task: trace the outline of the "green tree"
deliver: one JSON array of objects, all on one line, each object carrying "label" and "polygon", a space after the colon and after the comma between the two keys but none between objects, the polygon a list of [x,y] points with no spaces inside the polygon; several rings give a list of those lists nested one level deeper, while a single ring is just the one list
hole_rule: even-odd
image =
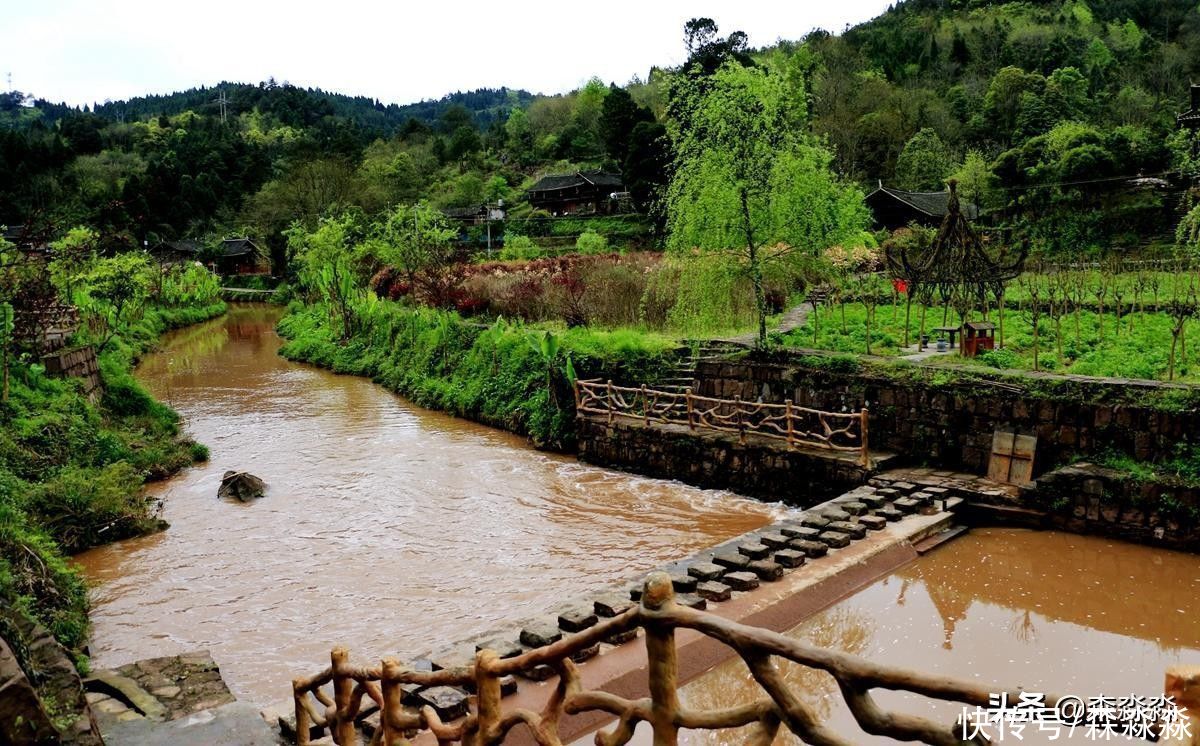
[{"label": "green tree", "polygon": [[995,185],[996,178],[986,159],[979,150],[969,150],[961,167],[950,177],[957,180],[959,194],[965,200],[979,206],[981,210],[990,203],[995,201],[992,191]]},{"label": "green tree", "polygon": [[671,123],[676,156],[674,174],[667,196],[668,246],[675,254],[716,253],[732,257],[751,282],[758,319],[758,346],[765,346],[767,308],[763,275],[769,266],[794,260],[799,252],[811,253],[860,233],[867,222],[861,192],[836,180],[829,167],[831,155],[800,132],[785,125],[795,112],[783,80],[766,71],[729,62],[711,77],[677,76],[671,96],[687,121]]},{"label": "green tree", "polygon": [[896,172],[897,184],[904,189],[922,191],[938,191],[943,189],[945,180],[957,166],[949,149],[935,131],[930,128],[922,128],[905,145],[897,161]]},{"label": "green tree", "polygon": [[528,114],[522,108],[513,108],[504,124],[505,136],[505,146],[511,155],[518,163],[525,164],[531,161],[533,157],[533,135]]},{"label": "green tree", "polygon": [[1021,109],[1023,93],[1030,92],[1040,95],[1044,86],[1044,80],[1041,75],[1027,73],[1019,67],[1009,66],[998,71],[989,84],[984,100],[984,116],[995,129],[994,136],[1004,142],[1011,142]]},{"label": "green tree", "polygon": [[75,304],[86,315],[97,321],[102,329],[96,349],[97,354],[101,353],[130,319],[142,310],[149,298],[153,283],[153,274],[151,264],[146,254],[134,251],[95,260],[80,279],[75,296]]},{"label": "green tree", "polygon": [[321,218],[314,230],[308,230],[297,220],[286,232],[288,249],[302,285],[310,290],[318,292],[327,305],[331,316],[340,322],[343,342],[353,334],[355,324],[354,305],[360,292],[356,277],[355,249],[360,231],[356,219],[348,214]]},{"label": "green tree", "polygon": [[625,163],[630,147],[630,138],[634,129],[639,123],[655,121],[649,110],[637,105],[625,89],[612,85],[603,101],[599,121],[599,131],[609,158],[619,166]]},{"label": "green tree", "polygon": [[440,305],[446,295],[448,278],[446,272],[453,255],[452,241],[457,234],[441,211],[423,202],[410,206],[398,206],[383,216],[374,227],[368,249],[378,260],[403,272],[414,291],[435,305]]}]

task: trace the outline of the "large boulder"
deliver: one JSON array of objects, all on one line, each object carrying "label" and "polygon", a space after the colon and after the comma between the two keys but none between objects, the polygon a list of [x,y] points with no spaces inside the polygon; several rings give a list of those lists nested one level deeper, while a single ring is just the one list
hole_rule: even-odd
[{"label": "large boulder", "polygon": [[68,746],[99,746],[103,743],[70,654],[42,627],[15,610],[0,608],[0,625],[9,639],[0,639],[0,743],[21,746],[28,744],[62,744]]},{"label": "large boulder", "polygon": [[263,480],[247,472],[226,471],[223,476],[221,485],[218,491],[218,497],[228,499],[235,499],[246,502],[263,496],[266,486]]}]

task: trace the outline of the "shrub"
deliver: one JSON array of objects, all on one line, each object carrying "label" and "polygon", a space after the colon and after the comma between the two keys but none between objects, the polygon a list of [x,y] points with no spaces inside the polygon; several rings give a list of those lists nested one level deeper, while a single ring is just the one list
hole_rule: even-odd
[{"label": "shrub", "polygon": [[1022,361],[1020,355],[1008,349],[1000,348],[1001,349],[986,350],[978,354],[976,358],[981,364],[1000,369],[1013,369],[1021,367]]},{"label": "shrub", "polygon": [[597,254],[602,253],[608,250],[608,241],[606,237],[595,232],[589,229],[579,235],[576,242],[576,250],[582,254]]},{"label": "shrub", "polygon": [[505,234],[503,247],[498,255],[501,260],[529,260],[537,257],[540,252],[536,244],[528,236],[511,234]]}]

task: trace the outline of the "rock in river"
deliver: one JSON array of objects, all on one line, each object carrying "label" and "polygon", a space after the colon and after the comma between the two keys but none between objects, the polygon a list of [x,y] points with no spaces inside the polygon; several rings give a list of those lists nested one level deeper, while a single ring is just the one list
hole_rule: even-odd
[{"label": "rock in river", "polygon": [[259,478],[247,472],[226,471],[223,476],[221,485],[218,491],[218,498],[234,498],[240,501],[245,502],[263,496],[266,487],[265,483]]}]

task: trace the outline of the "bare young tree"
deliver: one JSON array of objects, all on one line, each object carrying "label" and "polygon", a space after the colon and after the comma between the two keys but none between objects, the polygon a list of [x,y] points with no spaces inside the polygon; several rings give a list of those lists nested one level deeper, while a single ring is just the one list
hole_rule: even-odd
[{"label": "bare young tree", "polygon": [[1020,276],[1019,281],[1027,296],[1028,300],[1025,310],[1026,315],[1031,325],[1033,341],[1033,363],[1035,372],[1040,370],[1039,347],[1039,325],[1043,310],[1042,302],[1044,295],[1038,271]]},{"label": "bare young tree", "polygon": [[[1175,275],[1171,290],[1171,296],[1166,307],[1172,320],[1171,332],[1172,336],[1168,367],[1168,380],[1174,380],[1177,358],[1177,348],[1181,347],[1185,327],[1188,319],[1195,315],[1197,308],[1197,297],[1196,282],[1191,276],[1181,272]],[[1180,359],[1186,358],[1186,350],[1182,349],[1179,354]]]}]

